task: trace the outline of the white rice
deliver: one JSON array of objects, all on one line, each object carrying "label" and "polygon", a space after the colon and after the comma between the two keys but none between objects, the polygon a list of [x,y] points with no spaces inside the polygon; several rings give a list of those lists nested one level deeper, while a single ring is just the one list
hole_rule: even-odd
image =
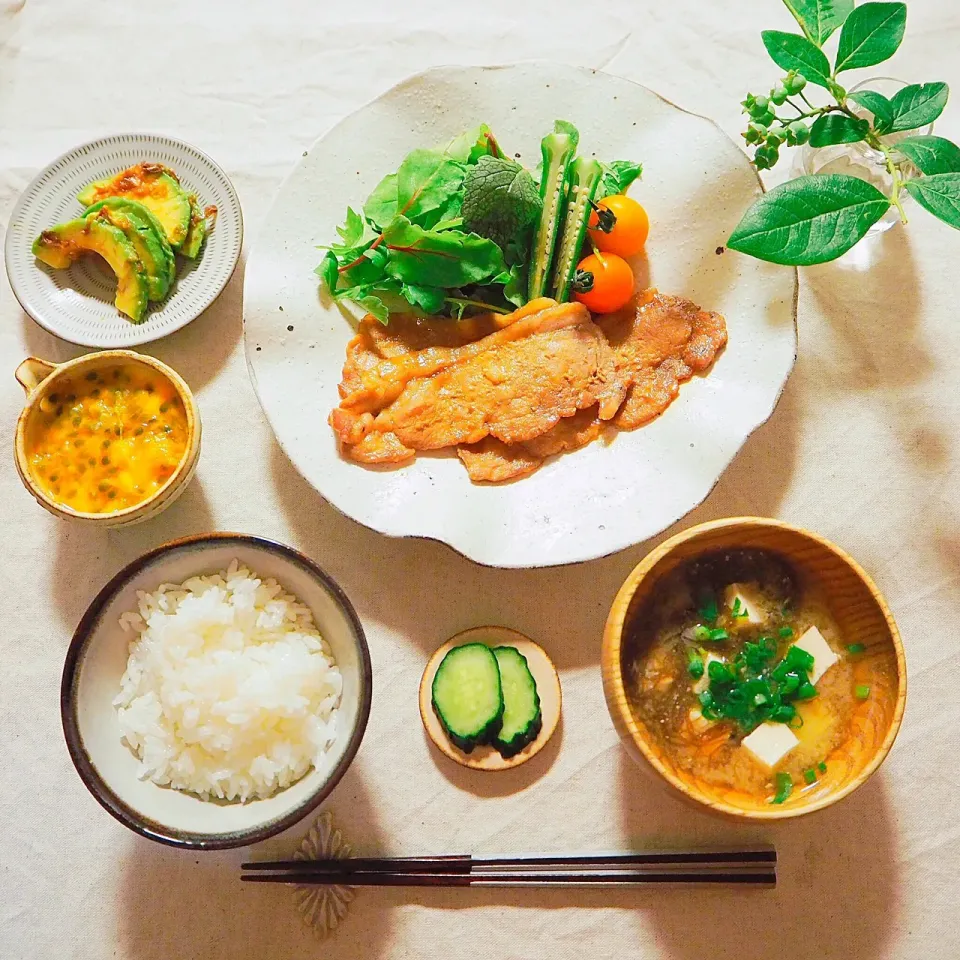
[{"label": "white rice", "polygon": [[267,797],[297,780],[318,763],[334,740],[343,681],[328,646],[316,629],[310,610],[271,579],[262,580],[235,560],[217,575],[192,577],[180,585],[164,584],[152,593],[138,592],[138,613],[123,613],[120,626],[135,633],[116,705],[121,735],[140,760],[139,778],[209,797],[239,801]]}]

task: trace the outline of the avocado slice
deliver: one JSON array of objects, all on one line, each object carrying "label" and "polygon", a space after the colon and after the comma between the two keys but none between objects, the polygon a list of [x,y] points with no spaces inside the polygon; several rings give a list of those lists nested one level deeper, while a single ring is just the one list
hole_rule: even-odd
[{"label": "avocado slice", "polygon": [[195,194],[189,194],[189,198],[191,210],[190,224],[186,238],[180,250],[181,255],[194,260],[199,254],[206,237],[207,229],[205,214],[199,204]]},{"label": "avocado slice", "polygon": [[148,208],[139,202],[117,197],[112,197],[99,201],[84,212],[83,217],[94,215],[124,232],[133,245],[146,271],[149,299],[155,301],[162,300],[168,292],[176,276],[176,260],[161,225]]},{"label": "avocado slice", "polygon": [[175,252],[180,249],[188,233],[191,213],[189,197],[172,171],[160,164],[152,163],[140,163],[109,178],[91,183],[80,192],[77,199],[84,207],[88,207],[107,197],[121,197],[139,202],[148,208],[162,225],[168,242]]},{"label": "avocado slice", "polygon": [[35,241],[32,248],[34,255],[45,264],[58,269],[67,268],[86,252],[98,254],[107,262],[117,276],[118,286],[115,302],[117,309],[136,323],[143,321],[148,306],[148,286],[146,272],[133,245],[123,231],[95,216],[73,220],[44,231]]}]

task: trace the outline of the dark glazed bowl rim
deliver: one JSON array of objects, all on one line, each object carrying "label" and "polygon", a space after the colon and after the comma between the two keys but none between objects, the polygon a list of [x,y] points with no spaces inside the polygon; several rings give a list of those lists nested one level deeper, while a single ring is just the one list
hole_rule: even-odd
[{"label": "dark glazed bowl rim", "polygon": [[[199,850],[219,850],[251,845],[269,838],[296,824],[323,802],[336,786],[356,756],[368,722],[372,696],[372,669],[368,645],[361,623],[352,604],[334,579],[309,557],[286,545],[266,538],[241,533],[216,532],[180,538],[152,549],[124,567],[98,593],[80,620],[69,645],[61,679],[60,708],[63,730],[70,757],[83,783],[98,802],[117,820],[141,836],[176,847]],[[81,665],[107,605],[132,578],[168,554],[224,545],[239,541],[274,554],[300,567],[327,590],[349,621],[360,655],[360,700],[357,720],[344,753],[324,783],[301,804],[284,815],[249,829],[219,833],[200,833],[175,829],[144,816],[118,797],[95,767],[84,745],[79,726],[77,693]]]}]

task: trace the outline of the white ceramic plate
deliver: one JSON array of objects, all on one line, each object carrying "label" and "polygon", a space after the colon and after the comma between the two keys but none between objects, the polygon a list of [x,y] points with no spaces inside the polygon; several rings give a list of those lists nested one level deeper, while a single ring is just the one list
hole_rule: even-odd
[{"label": "white ceramic plate", "polygon": [[[721,250],[728,235],[761,187],[743,152],[713,122],[679,109],[641,85],[591,70],[552,64],[523,64],[504,67],[437,68],[405,81],[342,122],[313,145],[281,189],[246,265],[244,312],[247,355],[255,388],[280,444],[306,479],[334,506],[365,525],[392,536],[414,535],[442,540],[477,562],[502,567],[536,567],[586,560],[614,552],[655,535],[702,502],[750,433],[771,415],[796,357],[796,271]],[[338,401],[337,386],[353,324],[333,305],[322,302],[313,270],[321,257],[315,246],[330,242],[348,204],[359,206],[373,187],[413,148],[439,144],[480,121],[489,123],[504,149],[532,167],[540,160],[540,140],[560,117],[580,127],[581,150],[607,160],[632,159],[644,162],[644,178],[629,191],[648,209],[652,226],[647,248],[650,283],[726,315],[730,342],[709,374],[683,386],[677,401],[653,424],[554,460],[529,477],[507,485],[473,485],[456,456],[421,456],[401,469],[369,469],[341,459],[326,418]]]},{"label": "white ceramic plate", "polygon": [[[127,827],[148,838],[174,845],[203,850],[251,845],[288,828],[321,803],[337,783],[356,755],[368,720],[372,691],[371,661],[362,628],[350,602],[331,578],[310,560],[287,546],[244,534],[215,533],[188,538],[161,546],[128,565],[98,593],[77,628],[66,657],[61,686],[61,714],[68,750],[82,780],[101,805]],[[122,740],[113,702],[127,664],[130,635],[119,627],[120,614],[137,609],[137,591],[153,591],[162,583],[181,583],[192,575],[217,573],[236,559],[263,578],[272,577],[310,608],[318,629],[329,645],[344,681],[335,740],[320,764],[295,783],[267,798],[242,803],[203,800],[196,795],[137,779],[138,760]]]},{"label": "white ceramic plate", "polygon": [[[223,170],[206,155],[189,144],[168,137],[143,134],[119,134],[78,146],[55,160],[30,183],[15,205],[6,236],[4,252],[9,282],[24,311],[49,332],[78,345],[102,348],[124,348],[153,341],[180,329],[198,317],[220,294],[236,267],[242,246],[243,224],[238,196]],[[53,270],[35,259],[30,248],[41,231],[80,215],[84,209],[75,198],[84,186],[143,161],[159,162],[173,169],[188,192],[196,192],[202,208],[214,204],[219,213],[198,260],[177,259],[177,280],[165,300],[152,306],[142,323],[134,324],[113,307],[117,281],[100,257],[84,257],[66,270]]]}]

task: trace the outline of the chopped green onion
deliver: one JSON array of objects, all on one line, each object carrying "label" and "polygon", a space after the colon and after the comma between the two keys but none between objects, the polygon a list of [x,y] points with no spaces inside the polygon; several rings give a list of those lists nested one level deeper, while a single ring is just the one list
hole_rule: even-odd
[{"label": "chopped green onion", "polygon": [[736,678],[735,673],[724,663],[718,660],[712,660],[707,669],[708,675],[711,681],[716,683],[725,684],[734,682]]},{"label": "chopped green onion", "polygon": [[687,651],[688,665],[688,672],[691,677],[695,679],[700,679],[704,673],[704,662],[702,657],[697,649],[691,649]]},{"label": "chopped green onion", "polygon": [[700,617],[704,620],[710,623],[715,623],[719,616],[719,612],[716,600],[712,595],[705,595],[701,600],[701,606],[699,612]]},{"label": "chopped green onion", "polygon": [[783,704],[775,709],[770,718],[774,722],[788,723],[793,720],[796,715],[796,708],[789,704]]},{"label": "chopped green onion", "polygon": [[710,639],[710,629],[700,623],[694,629],[694,638],[699,642],[703,642]]},{"label": "chopped green onion", "polygon": [[793,788],[793,780],[789,773],[781,772],[775,775],[775,785],[776,791],[771,803],[776,804],[782,804],[788,799],[792,792]]},{"label": "chopped green onion", "polygon": [[728,639],[729,636],[726,630],[720,628],[716,628],[708,631],[707,639],[711,641],[722,641]]},{"label": "chopped green onion", "polygon": [[870,694],[870,686],[865,684],[861,684],[856,686],[854,693],[856,698],[860,700],[866,700]]},{"label": "chopped green onion", "polygon": [[805,782],[810,785],[814,784],[817,780],[816,771],[812,768],[805,770],[803,774]]},{"label": "chopped green onion", "polygon": [[735,618],[749,618],[749,612],[739,596],[735,596],[732,608],[732,616]]},{"label": "chopped green onion", "polygon": [[782,626],[778,632],[780,637],[786,639],[792,636],[794,632],[792,628],[788,626]]},{"label": "chopped green onion", "polygon": [[855,643],[847,646],[847,650],[850,654],[854,654],[854,655],[862,653],[866,650],[865,645],[861,643]]},{"label": "chopped green onion", "polygon": [[818,769],[821,773],[825,773],[827,771],[827,767],[826,762],[820,761],[817,766]]},{"label": "chopped green onion", "polygon": [[815,686],[808,681],[801,684],[797,692],[797,699],[804,700],[812,699],[817,696],[817,691]]}]

